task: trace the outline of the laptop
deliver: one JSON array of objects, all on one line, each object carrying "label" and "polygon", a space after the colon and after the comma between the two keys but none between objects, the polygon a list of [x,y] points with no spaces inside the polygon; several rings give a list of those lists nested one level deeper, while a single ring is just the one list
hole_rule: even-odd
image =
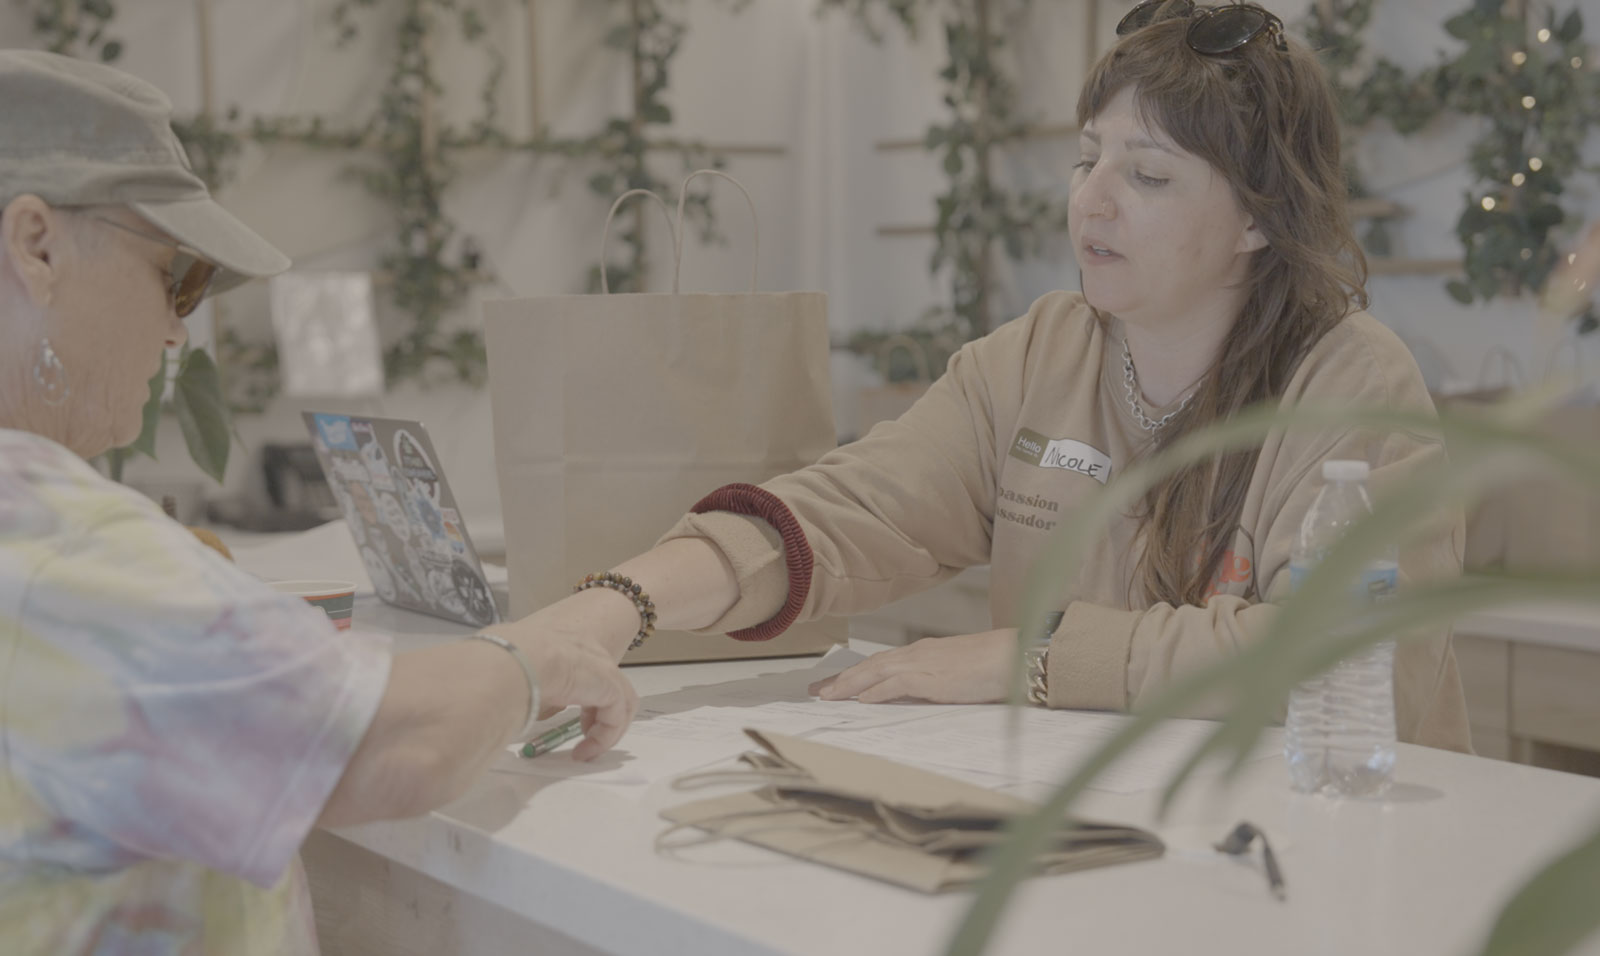
[{"label": "laptop", "polygon": [[346,519],[356,547],[380,599],[392,605],[476,627],[499,621],[495,600],[425,427],[417,421],[310,412],[302,413],[329,486]]}]

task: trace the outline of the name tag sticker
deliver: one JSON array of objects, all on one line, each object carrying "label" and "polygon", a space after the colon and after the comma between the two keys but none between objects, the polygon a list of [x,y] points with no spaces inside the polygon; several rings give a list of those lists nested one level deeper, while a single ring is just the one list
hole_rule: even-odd
[{"label": "name tag sticker", "polygon": [[1088,444],[1071,439],[1050,439],[1030,429],[1022,428],[1018,432],[1009,453],[1012,457],[1040,467],[1060,469],[1091,477],[1102,484],[1108,482],[1112,469],[1112,463],[1109,456]]}]

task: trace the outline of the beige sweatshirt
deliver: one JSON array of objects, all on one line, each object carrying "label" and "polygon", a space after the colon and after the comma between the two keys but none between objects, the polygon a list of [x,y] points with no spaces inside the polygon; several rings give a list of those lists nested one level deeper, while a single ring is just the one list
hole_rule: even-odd
[{"label": "beige sweatshirt", "polygon": [[[1122,470],[1148,445],[1126,402],[1119,326],[1097,320],[1078,293],[1055,292],[1038,300],[1027,315],[960,349],[942,376],[906,414],[805,468],[760,486],[720,490],[665,535],[708,537],[727,555],[739,578],[741,599],[705,632],[769,637],[796,619],[864,612],[936,584],[973,565],[991,565],[990,611],[995,628],[1014,627],[1027,572],[1052,530],[1083,498]],[[1304,514],[1321,485],[1320,464],[1335,457],[1367,460],[1375,490],[1444,454],[1438,440],[1411,435],[1297,431],[1268,437],[1259,456],[1233,543],[1206,606],[1138,605],[1136,520],[1121,516],[1113,522],[1074,581],[1064,583],[1058,604],[1065,614],[1051,642],[1049,686],[1052,707],[1126,710],[1162,685],[1234,651],[1260,632],[1289,586],[1289,552]],[[1369,315],[1357,312],[1329,332],[1305,358],[1286,389],[1286,402],[1432,408],[1419,369],[1400,339]],[[1398,735],[1406,741],[1470,752],[1465,706],[1447,629],[1428,639],[1403,642],[1396,653]],[[1459,519],[1401,554],[1401,580],[1429,580],[1460,572],[1462,535]]]}]

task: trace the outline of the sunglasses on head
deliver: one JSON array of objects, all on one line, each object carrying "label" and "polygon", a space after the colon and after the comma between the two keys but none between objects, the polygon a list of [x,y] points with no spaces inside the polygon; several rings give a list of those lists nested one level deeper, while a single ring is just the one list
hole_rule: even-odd
[{"label": "sunglasses on head", "polygon": [[[1189,18],[1191,22],[1186,33],[1186,41],[1191,50],[1204,55],[1222,55],[1238,50],[1264,34],[1270,36],[1279,51],[1288,50],[1282,22],[1276,15],[1252,3],[1239,3],[1222,6],[1198,6],[1191,0],[1143,0],[1119,21],[1115,31],[1118,36],[1124,36],[1161,20]],[[1159,16],[1164,8],[1168,8],[1165,16]]]},{"label": "sunglasses on head", "polygon": [[180,319],[193,313],[205,296],[220,267],[206,260],[196,251],[183,244],[159,234],[142,230],[103,216],[94,215],[89,218],[148,240],[157,242],[177,250],[172,266],[173,281],[168,292],[175,312]]}]

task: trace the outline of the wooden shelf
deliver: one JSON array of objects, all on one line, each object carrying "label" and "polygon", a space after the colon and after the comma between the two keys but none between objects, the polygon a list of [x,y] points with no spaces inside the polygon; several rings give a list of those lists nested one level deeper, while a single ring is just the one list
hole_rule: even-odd
[{"label": "wooden shelf", "polygon": [[[1021,138],[1026,141],[1031,141],[1064,137],[1076,135],[1080,128],[1075,124],[1046,124],[1030,128]],[[925,139],[919,138],[892,139],[878,141],[875,145],[876,151],[883,152],[921,150],[925,148]]]}]

